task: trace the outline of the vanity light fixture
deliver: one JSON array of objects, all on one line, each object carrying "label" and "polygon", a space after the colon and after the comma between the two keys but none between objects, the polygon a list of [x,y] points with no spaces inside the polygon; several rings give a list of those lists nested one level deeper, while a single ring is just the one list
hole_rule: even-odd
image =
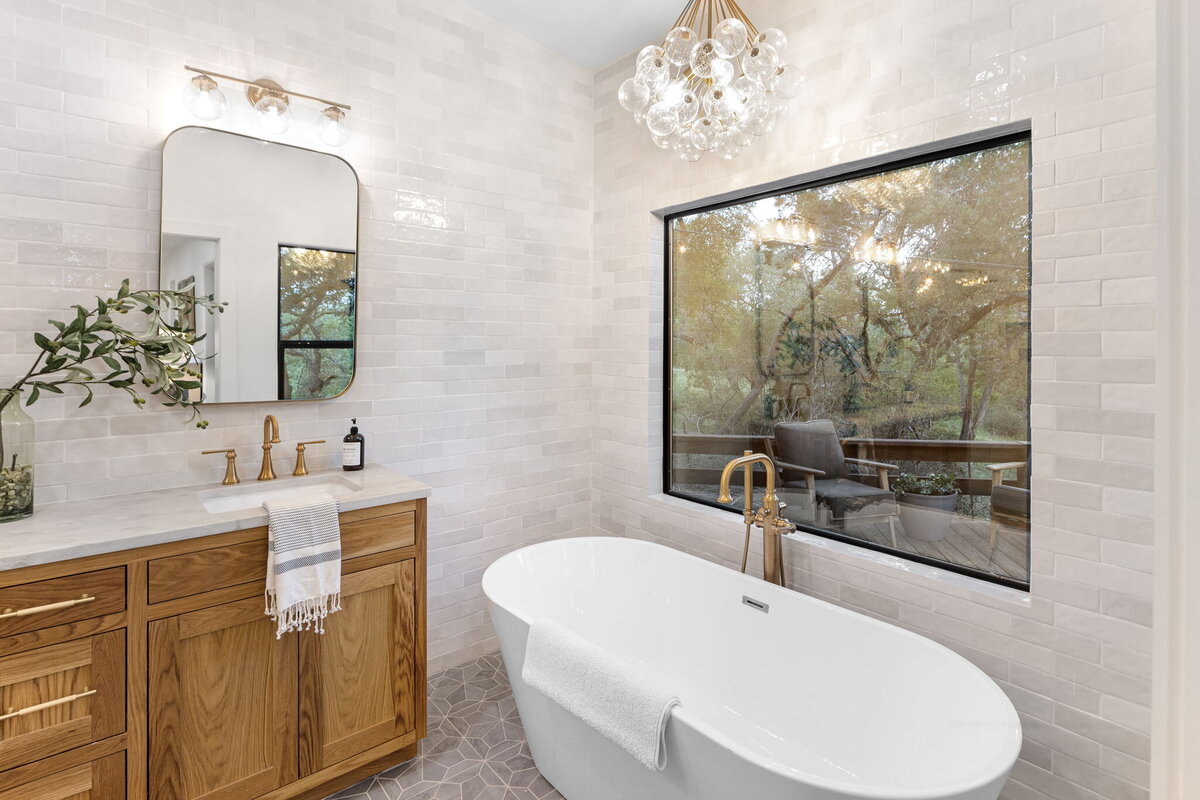
[{"label": "vanity light fixture", "polygon": [[298,98],[313,101],[325,106],[318,116],[316,122],[317,135],[322,142],[333,147],[344,145],[351,137],[350,127],[345,118],[351,106],[318,97],[288,90],[272,80],[264,78],[252,81],[185,65],[185,70],[198,74],[189,81],[184,96],[185,104],[192,114],[201,120],[216,120],[225,111],[225,98],[218,87],[216,79],[227,80],[245,85],[247,102],[259,113],[259,124],[265,133],[281,134],[287,131],[291,122],[291,99]]},{"label": "vanity light fixture", "polygon": [[734,0],[690,0],[663,41],[645,46],[637,55],[634,76],[623,82],[618,90],[618,102],[640,123],[646,124],[657,147],[671,149],[685,161],[696,161],[706,152],[714,152],[727,159],[738,156],[752,139],[770,131],[783,103],[798,96],[803,83],[798,67],[783,62],[788,37],[779,29],[771,28],[759,31]]},{"label": "vanity light fixture", "polygon": [[198,119],[207,121],[219,118],[225,111],[226,101],[215,80],[206,74],[199,74],[190,80],[184,92],[184,103],[191,113]]},{"label": "vanity light fixture", "polygon": [[343,145],[349,140],[351,133],[350,127],[345,118],[345,112],[337,106],[329,106],[319,113],[316,121],[319,138],[327,145],[336,147]]}]

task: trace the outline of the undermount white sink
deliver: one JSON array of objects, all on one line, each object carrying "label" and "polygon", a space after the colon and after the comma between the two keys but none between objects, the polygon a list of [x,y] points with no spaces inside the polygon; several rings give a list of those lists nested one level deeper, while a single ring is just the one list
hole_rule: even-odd
[{"label": "undermount white sink", "polygon": [[361,490],[361,486],[346,478],[334,475],[315,475],[302,478],[279,478],[274,481],[250,483],[198,492],[197,496],[205,510],[214,514],[260,507],[268,500],[301,498],[318,493],[327,493],[339,501],[348,499]]}]

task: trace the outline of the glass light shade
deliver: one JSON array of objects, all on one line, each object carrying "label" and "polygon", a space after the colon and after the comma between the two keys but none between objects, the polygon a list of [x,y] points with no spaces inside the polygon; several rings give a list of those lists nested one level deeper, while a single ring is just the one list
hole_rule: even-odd
[{"label": "glass light shade", "polygon": [[648,58],[665,58],[665,52],[662,47],[655,45],[648,45],[639,52],[635,64],[640,64]]},{"label": "glass light shade", "polygon": [[697,120],[692,129],[691,138],[694,145],[702,151],[708,151],[714,149],[718,141],[718,135],[721,130],[719,123],[711,117],[705,116]]},{"label": "glass light shade", "polygon": [[734,18],[726,18],[717,24],[713,32],[713,39],[717,42],[719,56],[728,59],[735,57],[745,49],[748,39],[748,31],[744,23]]},{"label": "glass light shade", "polygon": [[265,93],[254,107],[259,114],[259,124],[264,132],[274,134],[281,134],[287,131],[290,125],[291,115],[288,102],[282,97],[271,93]]},{"label": "glass light shade", "polygon": [[777,68],[772,88],[778,96],[786,100],[794,99],[799,95],[803,87],[803,78],[798,67],[794,65],[782,65]]},{"label": "glass light shade", "polygon": [[722,58],[712,61],[710,68],[710,78],[715,85],[722,86],[727,85],[733,81],[735,76],[736,70],[732,62]]},{"label": "glass light shade", "polygon": [[745,52],[742,58],[742,68],[745,75],[766,84],[773,75],[779,63],[777,52],[773,47],[767,44],[756,44]]},{"label": "glass light shade", "polygon": [[659,149],[668,149],[672,147],[675,139],[674,135],[660,136],[656,134],[652,134],[652,141]]},{"label": "glass light shade", "polygon": [[650,98],[650,90],[634,78],[629,78],[622,83],[618,92],[618,101],[625,110],[633,112],[643,109],[647,104]]},{"label": "glass light shade", "polygon": [[787,47],[788,41],[786,34],[781,30],[777,28],[767,28],[760,32],[754,43],[757,44],[766,44],[775,49],[778,53],[782,54]]},{"label": "glass light shade", "polygon": [[696,44],[692,51],[690,58],[690,65],[692,73],[699,78],[711,78],[713,62],[719,59],[715,41],[711,39],[706,39]]},{"label": "glass light shade", "polygon": [[335,106],[331,106],[321,111],[316,120],[318,138],[327,145],[335,147],[341,146],[347,143],[351,136],[350,124],[345,120],[345,111]]},{"label": "glass light shade", "polygon": [[647,125],[652,134],[663,136],[669,135],[675,131],[679,123],[679,113],[676,106],[664,101],[660,101],[652,106],[647,114]]},{"label": "glass light shade", "polygon": [[636,80],[644,85],[652,92],[657,92],[665,88],[670,80],[670,69],[667,60],[660,58],[649,58],[638,64],[635,76]]},{"label": "glass light shade", "polygon": [[676,66],[682,66],[688,63],[693,48],[698,40],[698,35],[689,28],[681,26],[670,31],[665,38],[663,47],[667,60]]},{"label": "glass light shade", "polygon": [[695,94],[688,92],[680,98],[676,106],[678,110],[679,123],[684,124],[690,122],[698,116],[701,104]]},{"label": "glass light shade", "polygon": [[197,75],[190,80],[183,93],[184,104],[192,115],[201,120],[216,120],[225,112],[226,101],[215,80],[206,75]]}]

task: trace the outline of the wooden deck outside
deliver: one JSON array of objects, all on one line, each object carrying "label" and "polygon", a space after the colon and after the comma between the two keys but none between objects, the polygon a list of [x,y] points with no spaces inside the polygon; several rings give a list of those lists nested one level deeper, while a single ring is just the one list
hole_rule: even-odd
[{"label": "wooden deck outside", "polygon": [[[964,567],[1016,581],[1027,582],[1029,577],[1027,559],[1029,531],[1004,525],[999,526],[995,548],[989,546],[991,527],[988,520],[956,516],[952,522],[950,535],[936,541],[921,541],[907,536],[898,517],[893,518],[896,537],[896,550]],[[784,513],[796,522],[812,527],[826,528],[836,533],[886,547],[892,548],[891,533],[886,519],[875,517],[831,524],[815,525],[810,512],[799,502]],[[676,485],[676,491],[715,502],[718,488],[711,484]],[[741,508],[741,497],[738,493],[730,507]],[[756,506],[761,499],[761,492],[756,490]],[[731,524],[739,524],[738,518],[731,516]]]}]

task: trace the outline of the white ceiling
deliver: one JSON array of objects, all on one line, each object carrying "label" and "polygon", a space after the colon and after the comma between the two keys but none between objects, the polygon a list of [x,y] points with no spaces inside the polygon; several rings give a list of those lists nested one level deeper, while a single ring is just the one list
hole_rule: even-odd
[{"label": "white ceiling", "polygon": [[518,0],[465,0],[468,4],[587,68],[597,69],[664,37],[686,4],[686,0]]}]

